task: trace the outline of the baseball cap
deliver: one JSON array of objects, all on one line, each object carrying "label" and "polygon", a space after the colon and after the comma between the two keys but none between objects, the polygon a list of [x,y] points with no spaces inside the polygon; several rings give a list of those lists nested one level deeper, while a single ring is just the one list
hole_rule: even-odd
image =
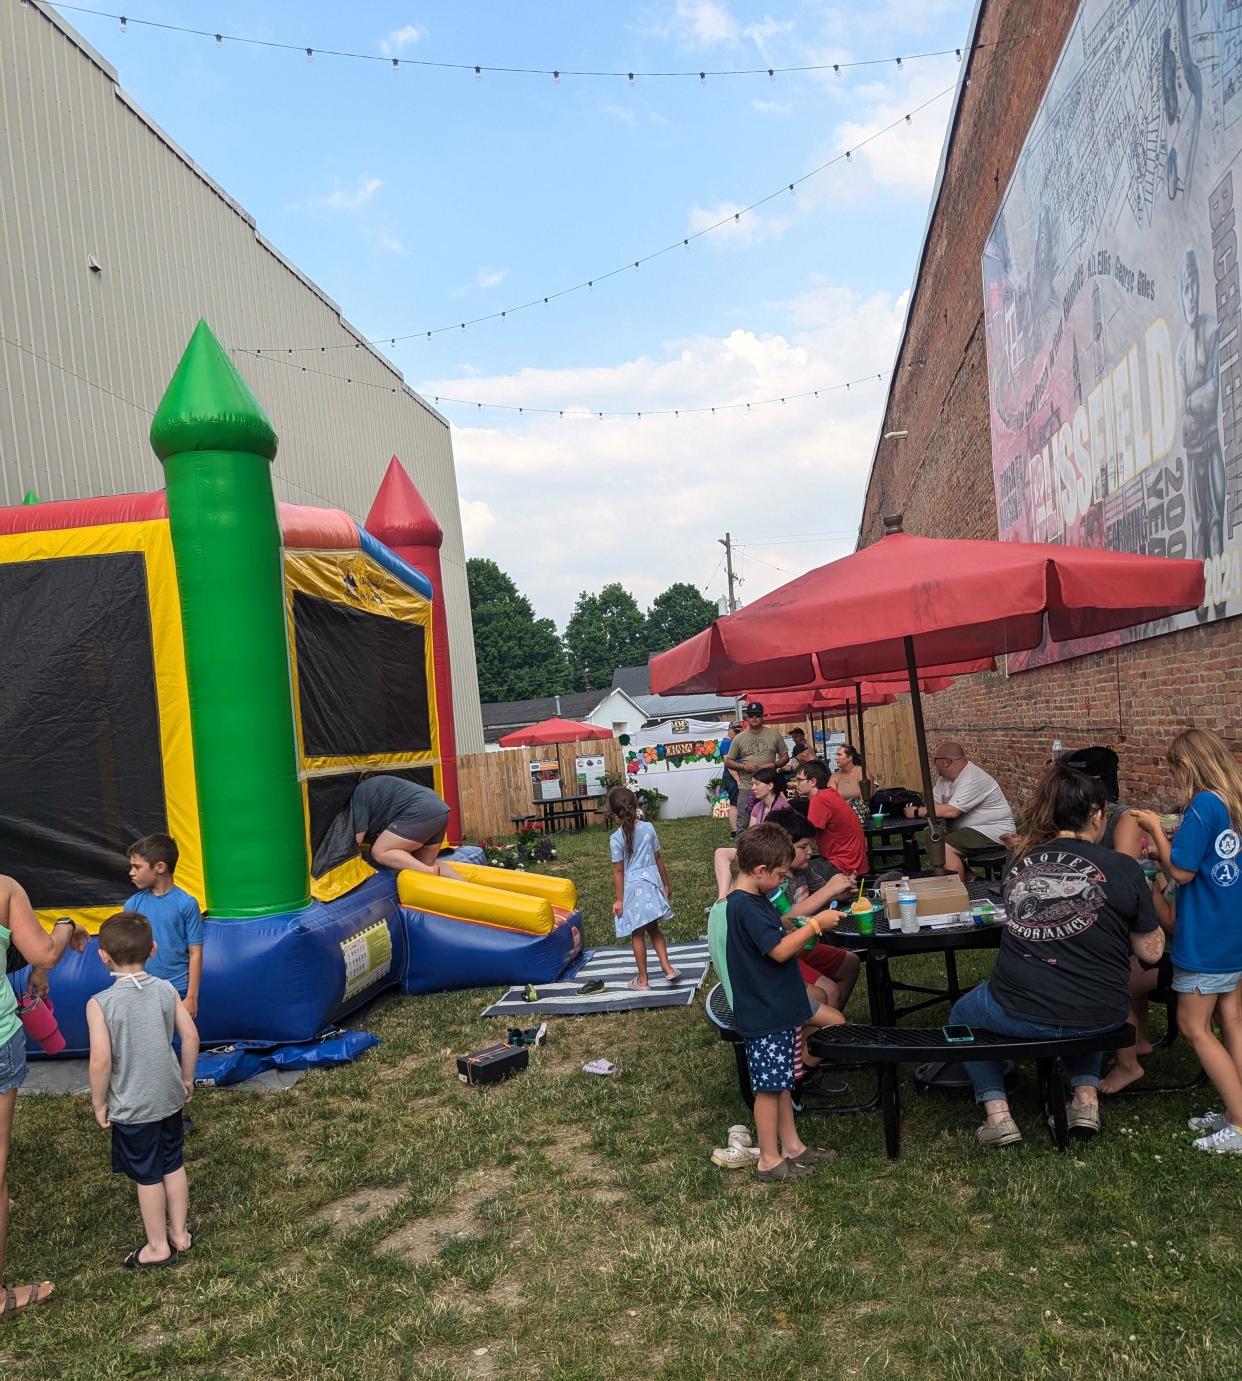
[{"label": "baseball cap", "polygon": [[748,717],[762,717],[765,713],[764,705],[758,701],[751,701],[745,707],[744,714]]}]

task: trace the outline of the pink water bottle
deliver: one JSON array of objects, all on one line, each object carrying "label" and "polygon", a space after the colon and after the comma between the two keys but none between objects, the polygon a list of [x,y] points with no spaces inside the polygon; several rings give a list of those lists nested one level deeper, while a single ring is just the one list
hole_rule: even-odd
[{"label": "pink water bottle", "polygon": [[24,995],[18,1001],[18,1014],[27,1035],[39,1043],[47,1055],[56,1055],[65,1049],[66,1041],[58,1025],[50,1001],[34,995]]}]

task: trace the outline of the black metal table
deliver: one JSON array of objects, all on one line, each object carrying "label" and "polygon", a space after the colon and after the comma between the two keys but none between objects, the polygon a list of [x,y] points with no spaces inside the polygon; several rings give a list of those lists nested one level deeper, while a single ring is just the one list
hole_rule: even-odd
[{"label": "black metal table", "polygon": [[[956,967],[957,951],[998,948],[1003,926],[998,924],[979,926],[972,924],[953,927],[921,927],[917,934],[904,935],[897,924],[882,917],[876,919],[874,934],[861,934],[850,913],[844,912],[836,928],[824,936],[829,942],[863,954],[871,1021],[876,1026],[893,1026],[900,1017],[946,1001],[950,1004],[962,995]],[[942,989],[899,982],[892,978],[889,968],[889,958],[912,954],[937,952],[945,954],[946,987]],[[997,890],[988,883],[973,882],[966,885],[970,901],[997,901]],[[925,994],[924,1000],[897,1008],[894,998],[896,990]]]},{"label": "black metal table", "polygon": [[[899,841],[902,853],[901,869],[908,874],[918,873],[921,868],[922,843],[919,836],[928,829],[926,819],[909,819],[892,815],[877,825],[869,818],[864,824],[864,830],[867,837],[869,856],[881,850],[895,852],[896,846],[892,841]],[[873,859],[871,870],[873,874],[886,870]]]},{"label": "black metal table", "polygon": [[588,825],[587,812],[595,813],[602,798],[597,796],[567,796],[563,797],[534,801],[533,806],[538,815],[538,821],[541,832],[547,834],[562,830],[582,830]]},{"label": "black metal table", "polygon": [[[951,1007],[964,991],[959,981],[956,958],[958,951],[999,948],[1003,924],[963,925],[956,927],[921,927],[917,934],[904,935],[897,924],[877,917],[874,934],[862,935],[847,912],[838,927],[827,935],[830,942],[863,954],[871,1022],[877,1026],[895,1026],[899,1018],[944,1003]],[[943,952],[946,972],[945,988],[895,981],[889,967],[890,956]],[[916,1086],[944,1090],[959,1090],[969,1086],[969,1077],[959,1061],[938,1061],[919,1068],[915,1073]],[[998,901],[999,887],[979,880],[965,885],[970,901]],[[898,1007],[893,997],[898,991],[922,994],[921,1000]]]}]

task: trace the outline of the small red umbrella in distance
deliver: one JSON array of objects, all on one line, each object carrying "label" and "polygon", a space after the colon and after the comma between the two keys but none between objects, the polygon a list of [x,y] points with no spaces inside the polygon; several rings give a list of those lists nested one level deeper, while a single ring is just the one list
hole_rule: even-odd
[{"label": "small red umbrella in distance", "polygon": [[608,740],[614,737],[613,731],[596,725],[553,717],[523,729],[514,731],[501,737],[498,741],[500,747],[543,746],[587,740]]},{"label": "small red umbrella in distance", "polygon": [[[931,800],[932,786],[918,684],[918,669],[1035,648],[1047,635],[1059,642],[1116,631],[1200,607],[1204,592],[1203,562],[1049,544],[937,539],[904,534],[900,516],[885,519],[886,535],[876,543],[797,578],[651,662],[651,685],[656,693],[675,693],[684,674],[691,682],[710,675],[714,688],[724,692],[759,683],[793,685],[851,677],[873,677],[905,668],[909,682],[926,799]],[[928,822],[933,858],[940,850],[941,831],[933,815]]]}]

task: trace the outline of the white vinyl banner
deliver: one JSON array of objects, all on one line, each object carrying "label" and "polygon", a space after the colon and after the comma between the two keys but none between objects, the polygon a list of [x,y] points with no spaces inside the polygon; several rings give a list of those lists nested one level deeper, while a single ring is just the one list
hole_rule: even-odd
[{"label": "white vinyl banner", "polygon": [[984,251],[982,260],[994,478],[1000,538],[1061,543],[1205,560],[1206,604],[1194,613],[1120,634],[1009,658],[1011,671],[1242,612],[1242,365],[1236,211],[1242,200],[1242,9],[1237,0],[1083,0],[1032,125]]}]

